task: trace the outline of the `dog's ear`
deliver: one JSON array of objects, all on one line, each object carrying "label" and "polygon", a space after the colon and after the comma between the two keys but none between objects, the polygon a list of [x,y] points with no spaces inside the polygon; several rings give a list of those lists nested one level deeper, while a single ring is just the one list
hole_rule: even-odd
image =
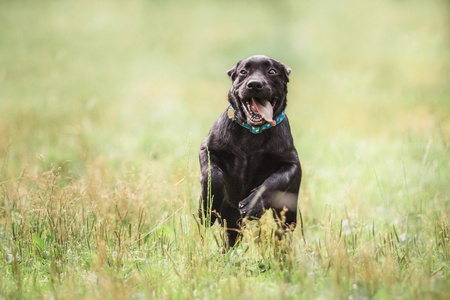
[{"label": "dog's ear", "polygon": [[291,68],[288,66],[282,63],[282,65],[283,65],[286,76],[290,76],[289,75],[291,72]]},{"label": "dog's ear", "polygon": [[280,61],[276,60],[272,60],[276,68],[281,72],[282,72],[284,79],[286,83],[289,82],[289,76],[291,72],[291,68],[285,64]]},{"label": "dog's ear", "polygon": [[238,62],[238,63],[227,71],[227,75],[231,77],[231,78],[233,82],[236,78],[236,72],[239,65],[241,61]]},{"label": "dog's ear", "polygon": [[283,72],[285,79],[286,82],[289,82],[289,76],[291,72],[291,68],[283,63],[278,61],[279,65],[280,63],[281,68],[283,71]]}]

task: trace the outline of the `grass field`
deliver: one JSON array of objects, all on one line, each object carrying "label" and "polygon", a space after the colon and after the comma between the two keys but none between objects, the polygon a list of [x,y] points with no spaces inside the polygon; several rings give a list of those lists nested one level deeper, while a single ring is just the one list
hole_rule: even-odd
[{"label": "grass field", "polygon": [[[0,299],[237,299],[449,299],[450,283],[450,4],[444,0],[241,1],[156,1],[14,1],[0,0]],[[259,224],[249,222],[240,245],[224,254],[220,250],[223,233],[219,227],[202,228],[196,215],[199,193],[198,147],[216,118],[227,107],[226,96],[231,82],[225,73],[236,61],[254,54],[266,54],[291,66],[287,113],[304,172],[299,203],[303,223],[285,243],[273,239],[274,223],[266,215]]]}]

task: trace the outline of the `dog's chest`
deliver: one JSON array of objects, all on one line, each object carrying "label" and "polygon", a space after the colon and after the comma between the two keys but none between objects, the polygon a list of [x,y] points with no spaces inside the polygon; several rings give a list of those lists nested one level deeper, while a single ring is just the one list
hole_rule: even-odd
[{"label": "dog's chest", "polygon": [[269,174],[280,164],[280,156],[285,146],[283,141],[279,141],[276,137],[265,135],[247,135],[242,136],[232,135],[225,141],[226,147],[222,163],[224,164],[228,174],[235,177],[243,178],[252,180],[252,178]]},{"label": "dog's chest", "polygon": [[225,177],[227,187],[229,192],[239,198],[247,196],[252,190],[260,185],[273,173],[278,169],[281,164],[277,156],[267,152],[257,151],[253,150],[249,152],[239,151],[229,152],[224,156],[221,162]]}]

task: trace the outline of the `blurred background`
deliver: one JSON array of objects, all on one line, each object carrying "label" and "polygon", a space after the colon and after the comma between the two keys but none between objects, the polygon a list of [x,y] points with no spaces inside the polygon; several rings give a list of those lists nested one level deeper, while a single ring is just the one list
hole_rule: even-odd
[{"label": "blurred background", "polygon": [[231,83],[225,72],[239,60],[255,54],[265,54],[292,67],[287,113],[305,174],[301,199],[309,209],[320,211],[324,203],[359,204],[362,208],[367,198],[388,203],[391,192],[405,200],[420,187],[445,199],[449,176],[450,110],[450,4],[444,0],[421,1],[417,0],[257,1],[156,0],[106,1],[12,1],[0,0],[0,137],[1,179],[18,176],[24,170],[30,171],[59,166],[74,178],[83,177],[89,166],[101,164],[107,170],[149,166],[162,179],[177,182],[187,173],[195,179],[199,174],[197,157],[199,144],[221,112],[227,107],[227,93]]}]

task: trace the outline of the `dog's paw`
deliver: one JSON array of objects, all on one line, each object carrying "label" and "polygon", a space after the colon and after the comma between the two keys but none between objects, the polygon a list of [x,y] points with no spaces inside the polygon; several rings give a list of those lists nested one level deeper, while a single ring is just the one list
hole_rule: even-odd
[{"label": "dog's paw", "polygon": [[241,216],[242,217],[248,217],[261,218],[264,212],[263,199],[260,197],[256,197],[255,193],[252,193],[245,199],[239,202],[239,208]]}]

